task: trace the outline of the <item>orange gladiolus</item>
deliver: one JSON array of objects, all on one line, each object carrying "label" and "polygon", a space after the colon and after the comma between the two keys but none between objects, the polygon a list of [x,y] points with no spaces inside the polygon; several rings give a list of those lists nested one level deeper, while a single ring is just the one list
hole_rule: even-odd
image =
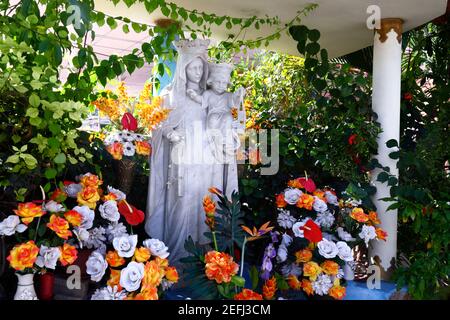
[{"label": "orange gladiolus", "polygon": [[300,208],[303,208],[307,210],[312,210],[313,205],[314,201],[314,197],[308,194],[304,193],[303,193],[297,202],[296,206]]},{"label": "orange gladiolus", "polygon": [[123,146],[120,142],[116,142],[106,147],[106,149],[112,156],[115,160],[121,160],[123,156]]},{"label": "orange gladiolus", "polygon": [[367,222],[369,220],[369,216],[366,214],[364,212],[362,208],[354,208],[351,213],[350,216],[352,218],[357,221],[361,223]]},{"label": "orange gladiolus", "polygon": [[150,260],[151,255],[150,251],[148,248],[144,247],[139,247],[141,248],[135,249],[134,259],[138,262],[144,262],[148,261],[149,258]]},{"label": "orange gladiolus", "polygon": [[384,230],[380,228],[376,228],[375,230],[377,237],[377,239],[386,241],[387,234],[388,233],[384,231]]},{"label": "orange gladiolus", "polygon": [[87,186],[82,189],[77,195],[77,202],[81,205],[85,205],[89,207],[91,209],[95,209],[98,201],[100,200],[100,195],[98,192],[98,188],[96,187]]},{"label": "orange gladiolus", "polygon": [[47,212],[42,209],[42,206],[34,204],[35,203],[29,202],[27,203],[21,203],[18,205],[18,209],[14,211],[17,216],[21,217],[22,222],[27,225],[32,222],[34,218],[41,217]]},{"label": "orange gladiolus", "polygon": [[373,211],[370,211],[368,216],[370,221],[374,224],[377,225],[381,223],[381,221],[379,220],[377,212]]},{"label": "orange gladiolus", "polygon": [[329,260],[327,260],[321,264],[321,269],[322,267],[323,272],[329,275],[336,275],[338,274],[339,266],[336,262]]},{"label": "orange gladiolus", "polygon": [[69,229],[69,222],[63,218],[57,216],[57,215],[53,214],[50,218],[50,222],[48,224],[47,222],[47,227],[56,233],[59,237],[63,239],[68,239],[71,235],[72,237],[72,233]]},{"label": "orange gladiolus", "polygon": [[219,284],[223,282],[226,283],[230,282],[232,277],[237,274],[239,268],[238,264],[234,262],[232,257],[226,253],[214,251],[209,251],[205,256],[205,273],[209,280],[214,280]]},{"label": "orange gladiolus", "polygon": [[303,272],[304,276],[309,277],[312,281],[316,280],[317,276],[322,272],[322,270],[318,264],[315,262],[311,261],[306,263],[305,263],[303,267]]},{"label": "orange gladiolus", "polygon": [[109,280],[107,281],[107,285],[113,288],[115,286],[119,287],[118,288],[118,291],[122,290],[122,286],[121,288],[120,283],[121,270],[111,269],[109,270],[111,271]]},{"label": "orange gladiolus", "polygon": [[308,279],[303,279],[302,282],[302,288],[305,293],[309,296],[309,295],[313,294],[313,290],[311,281],[307,280]]},{"label": "orange gladiolus", "polygon": [[39,248],[35,245],[34,241],[31,240],[27,242],[17,245],[10,251],[10,255],[6,258],[9,262],[11,267],[18,271],[22,271],[27,268],[32,268],[36,260],[39,253]]},{"label": "orange gladiolus", "polygon": [[300,290],[302,288],[302,284],[299,280],[295,275],[289,275],[288,279],[288,284],[291,289],[296,290]]},{"label": "orange gladiolus", "polygon": [[234,296],[234,300],[263,300],[263,299],[262,295],[255,292],[249,289],[245,289],[245,287],[242,291]]},{"label": "orange gladiolus", "polygon": [[64,244],[61,248],[60,246],[61,256],[60,254],[59,260],[63,266],[71,265],[72,264],[76,261],[78,252],[75,246],[69,245],[68,243],[64,243]]},{"label": "orange gladiolus", "polygon": [[309,262],[312,258],[312,254],[311,250],[305,249],[301,250],[300,250],[295,253],[296,259],[296,263],[302,263]]},{"label": "orange gladiolus", "polygon": [[146,262],[144,269],[144,277],[142,280],[142,286],[145,287],[157,287],[161,282],[165,274],[165,273],[164,269],[160,267],[156,261],[152,260],[153,261]]},{"label": "orange gladiolus", "polygon": [[141,155],[148,156],[151,154],[151,146],[148,142],[144,141],[136,141],[135,144],[136,149],[136,153]]},{"label": "orange gladiolus", "polygon": [[277,194],[276,197],[276,204],[278,208],[283,208],[287,206],[287,203],[284,198],[284,194]]},{"label": "orange gladiolus", "polygon": [[263,289],[263,295],[264,299],[269,300],[273,299],[275,295],[275,293],[277,289],[277,282],[274,276],[267,280],[263,286],[262,291]]},{"label": "orange gladiolus", "polygon": [[166,268],[165,276],[168,281],[176,283],[179,279],[179,276],[177,271],[175,267],[171,266]]},{"label": "orange gladiolus", "polygon": [[119,267],[123,265],[126,262],[124,258],[119,256],[117,252],[118,251],[108,251],[108,252],[106,256],[106,260],[108,263],[110,267]]},{"label": "orange gladiolus", "polygon": [[67,211],[64,215],[65,218],[71,225],[76,226],[80,226],[82,222],[83,217],[82,216],[80,213],[74,210],[69,210],[71,211]]},{"label": "orange gladiolus", "polygon": [[345,297],[346,293],[346,288],[339,285],[334,285],[329,291],[329,295],[335,299],[340,300],[341,300]]}]

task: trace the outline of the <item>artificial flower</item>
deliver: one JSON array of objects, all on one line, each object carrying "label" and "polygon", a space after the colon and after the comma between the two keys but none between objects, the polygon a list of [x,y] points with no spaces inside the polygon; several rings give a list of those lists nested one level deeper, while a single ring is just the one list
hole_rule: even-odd
[{"label": "artificial flower", "polygon": [[120,218],[120,214],[118,209],[117,202],[113,200],[108,200],[99,206],[99,210],[101,217],[109,221],[113,222],[117,222]]},{"label": "artificial flower", "polygon": [[281,245],[278,248],[277,253],[277,257],[276,257],[278,262],[281,263],[287,260],[288,255],[288,251],[286,247],[287,246]]},{"label": "artificial flower", "polygon": [[24,232],[27,228],[27,226],[23,224],[20,223],[20,218],[16,215],[10,215],[0,223],[0,236],[10,236],[16,233],[16,232],[20,233]]},{"label": "artificial flower", "polygon": [[387,235],[387,231],[386,233],[383,229],[379,228],[376,228],[375,231],[377,239],[386,241]]},{"label": "artificial flower", "polygon": [[344,261],[349,262],[354,260],[351,248],[350,248],[346,242],[342,241],[338,241],[336,244],[336,245],[338,249],[338,255],[340,259]]},{"label": "artificial flower", "polygon": [[303,290],[308,296],[313,294],[314,293],[311,281],[310,281],[306,279],[302,279],[302,288]]},{"label": "artificial flower", "polygon": [[309,277],[311,280],[315,280],[317,277],[322,271],[322,270],[319,265],[316,262],[310,261],[306,263],[305,263],[303,267],[303,272],[304,276]]},{"label": "artificial flower", "polygon": [[85,206],[77,206],[73,208],[73,210],[81,214],[82,218],[82,222],[80,226],[81,228],[88,229],[92,228],[94,219],[95,217],[95,212],[88,207],[89,206],[83,205]]},{"label": "artificial flower", "polygon": [[131,157],[135,155],[136,150],[134,144],[131,142],[125,142],[123,145],[123,155],[125,156],[129,156]]},{"label": "artificial flower", "polygon": [[287,278],[287,282],[290,288],[294,290],[300,290],[302,288],[302,284],[299,280],[297,276],[290,274]]},{"label": "artificial flower", "polygon": [[122,126],[124,130],[135,131],[136,131],[138,127],[138,123],[136,119],[130,112],[125,112],[121,120]]},{"label": "artificial flower", "polygon": [[322,240],[323,236],[320,228],[313,220],[309,219],[308,219],[304,225],[299,228],[304,231],[303,232],[303,237],[310,241],[311,242],[316,243]]},{"label": "artificial flower", "polygon": [[341,240],[349,242],[350,241],[355,241],[356,239],[352,237],[352,235],[344,230],[342,227],[338,227],[337,229],[338,235]]},{"label": "artificial flower", "polygon": [[325,274],[332,275],[337,275],[339,270],[339,266],[336,262],[329,260],[325,260],[320,266]]},{"label": "artificial flower", "polygon": [[151,261],[146,262],[144,268],[144,275],[142,281],[142,286],[144,287],[148,286],[152,287],[156,287],[159,286],[162,280],[165,275],[165,271],[163,267],[156,261],[155,260],[151,260]]},{"label": "artificial flower", "polygon": [[252,241],[258,239],[265,234],[271,231],[274,227],[269,227],[270,221],[269,221],[265,223],[257,230],[256,227],[253,227],[253,230],[251,230],[247,227],[246,226],[242,226],[240,227],[252,237],[247,238],[247,241]]},{"label": "artificial flower", "polygon": [[22,271],[27,268],[32,268],[36,260],[39,253],[39,248],[36,246],[34,241],[30,240],[31,241],[14,246],[7,258],[9,262],[11,267],[18,271]]},{"label": "artificial flower", "polygon": [[50,217],[50,220],[48,224],[47,222],[47,227],[56,233],[59,237],[63,239],[68,239],[71,235],[72,237],[72,233],[69,229],[69,225],[68,221],[54,214]]},{"label": "artificial flower", "polygon": [[120,290],[118,286],[110,287],[112,286],[106,286],[106,287],[99,289],[97,289],[91,297],[91,300],[122,300],[126,299],[126,292],[121,290]]},{"label": "artificial flower", "polygon": [[295,205],[299,200],[303,193],[301,190],[293,188],[289,188],[284,191],[284,199],[287,203],[291,205]]},{"label": "artificial flower", "polygon": [[44,245],[41,245],[39,255],[35,261],[36,265],[42,268],[55,269],[56,267],[57,262],[61,255],[61,250],[57,247],[48,247]]},{"label": "artificial flower", "polygon": [[306,209],[307,210],[312,210],[315,198],[309,194],[303,193],[299,198],[296,204],[297,207]]},{"label": "artificial flower", "polygon": [[125,258],[129,258],[133,256],[134,254],[138,239],[137,235],[124,235],[124,236],[116,238],[113,239],[113,246],[114,248],[117,252],[119,256]]},{"label": "artificial flower", "polygon": [[364,212],[362,208],[354,208],[351,212],[350,217],[357,221],[361,223],[367,222],[369,219],[368,215],[364,213]]},{"label": "artificial flower", "polygon": [[293,224],[292,228],[293,234],[294,232],[295,237],[299,237],[303,238],[304,236],[304,231],[302,227],[303,227],[310,218],[306,218],[301,221],[299,221]]},{"label": "artificial flower", "polygon": [[156,287],[148,286],[144,286],[141,288],[141,292],[137,294],[134,298],[134,300],[158,300],[158,298],[159,298],[157,293],[158,291]]},{"label": "artificial flower", "polygon": [[227,283],[231,281],[231,277],[237,274],[239,268],[238,264],[234,262],[232,257],[226,253],[222,252],[213,251],[209,251],[205,256],[205,273],[209,280],[215,280],[219,284],[223,282]]},{"label": "artificial flower", "polygon": [[328,207],[325,201],[322,199],[316,196],[314,196],[314,198],[313,207],[314,211],[321,213],[327,211],[328,209]]},{"label": "artificial flower", "polygon": [[95,209],[98,201],[100,200],[100,195],[99,195],[97,187],[87,186],[86,185],[77,195],[77,201],[79,205],[85,205],[91,209]]},{"label": "artificial flower", "polygon": [[90,173],[86,173],[81,177],[80,182],[83,187],[90,187],[97,188],[104,183],[103,182],[97,175],[95,175]]},{"label": "artificial flower", "polygon": [[112,155],[115,160],[121,160],[123,156],[124,152],[123,146],[122,143],[118,142],[115,142],[110,145],[106,147],[106,150]]},{"label": "artificial flower", "polygon": [[300,189],[301,188],[303,188],[303,186],[299,179],[297,178],[298,179],[293,179],[288,181],[288,184],[287,182],[288,187]]},{"label": "artificial flower", "polygon": [[145,215],[143,211],[139,210],[135,207],[127,203],[126,200],[123,200],[118,203],[118,209],[121,215],[124,216],[128,224],[135,226],[143,222],[145,218]]},{"label": "artificial flower", "polygon": [[119,202],[123,200],[126,200],[126,194],[118,189],[116,189],[110,186],[107,187],[108,193],[113,194],[116,196],[116,200]]},{"label": "artificial flower", "polygon": [[109,223],[106,229],[106,235],[109,242],[112,242],[114,238],[123,236],[127,234],[127,231],[125,226],[123,223],[119,222],[119,223]]},{"label": "artificial flower", "polygon": [[139,263],[132,261],[125,268],[121,270],[120,280],[120,284],[126,291],[131,292],[136,291],[140,287],[142,279],[144,278],[144,263]]},{"label": "artificial flower", "polygon": [[312,193],[316,190],[316,186],[313,180],[309,178],[307,178],[301,177],[303,178],[298,178],[298,180],[303,186],[303,187],[307,192]]},{"label": "artificial flower", "polygon": [[325,258],[330,259],[334,258],[338,255],[339,251],[339,250],[335,243],[326,239],[322,239],[317,245],[317,246],[319,250],[319,254]]},{"label": "artificial flower", "polygon": [[276,255],[276,251],[274,247],[273,243],[269,243],[264,252],[263,260],[261,268],[261,278],[265,280],[268,280],[270,276],[270,272],[272,271],[273,265],[271,259],[273,259]]},{"label": "artificial flower", "polygon": [[296,221],[296,219],[292,216],[291,216],[289,211],[287,210],[280,210],[280,213],[278,214],[277,221],[280,227],[287,229],[290,229]]},{"label": "artificial flower", "polygon": [[302,274],[302,270],[298,264],[294,262],[290,263],[286,263],[281,267],[281,271],[283,275],[285,278],[289,276],[290,275],[299,276]]},{"label": "artificial flower", "polygon": [[51,200],[45,204],[44,207],[46,211],[56,213],[56,212],[60,212],[65,210],[64,206],[52,200]]},{"label": "artificial flower", "polygon": [[134,257],[135,261],[140,262],[145,262],[149,260],[151,256],[150,250],[148,248],[144,247],[140,247],[135,249]]},{"label": "artificial flower", "polygon": [[328,203],[337,206],[339,204],[337,198],[337,197],[334,191],[327,190],[325,191],[325,195],[327,202]]},{"label": "artificial flower", "polygon": [[282,194],[277,194],[276,197],[276,205],[278,208],[282,208],[286,207],[287,203],[285,200],[284,195],[284,194],[280,193]]},{"label": "artificial flower", "polygon": [[325,228],[330,228],[333,224],[335,220],[335,218],[331,212],[329,211],[323,211],[325,212],[320,212],[317,214],[316,223]]},{"label": "artificial flower", "polygon": [[346,293],[346,288],[339,285],[333,285],[333,287],[331,287],[328,293],[329,295],[335,299],[340,300],[341,300],[345,297]]},{"label": "artificial flower", "polygon": [[64,190],[67,195],[72,198],[76,198],[78,193],[82,191],[83,186],[80,184],[72,183],[68,183],[70,184],[65,185]]},{"label": "artificial flower", "polygon": [[70,265],[74,263],[76,261],[78,253],[76,247],[71,245],[67,243],[64,243],[62,247],[59,248],[61,253],[60,257],[59,258],[60,263],[64,266]]},{"label": "artificial flower", "polygon": [[64,218],[73,226],[81,226],[81,224],[83,220],[83,216],[78,212],[74,210],[70,210],[64,213]]},{"label": "artificial flower", "polygon": [[168,247],[161,241],[157,239],[148,239],[143,242],[144,246],[149,249],[152,255],[159,257],[163,259],[167,258],[169,256]]},{"label": "artificial flower", "polygon": [[363,225],[362,228],[361,232],[358,235],[359,237],[365,241],[366,245],[368,245],[368,242],[371,240],[376,238],[377,236],[375,228],[372,226],[367,225]]},{"label": "artificial flower", "polygon": [[47,212],[42,209],[42,206],[38,205],[35,204],[31,202],[26,202],[28,203],[21,203],[18,205],[18,209],[14,211],[17,216],[21,217],[22,222],[26,225],[27,225],[32,222],[34,218],[37,218],[42,216]]},{"label": "artificial flower", "polygon": [[120,285],[120,280],[121,270],[111,269],[110,270],[110,277],[107,282],[107,285],[111,287],[117,286],[119,291],[123,289],[122,288]]},{"label": "artificial flower", "polygon": [[326,203],[327,201],[325,194],[325,191],[318,189],[317,189],[313,192],[313,196],[318,198]]},{"label": "artificial flower", "polygon": [[312,251],[307,249],[304,249],[300,250],[295,253],[296,261],[298,263],[304,263],[309,262],[312,258]]},{"label": "artificial flower", "polygon": [[368,215],[369,219],[373,224],[377,225],[381,223],[381,221],[379,220],[377,212],[373,211],[370,211]]},{"label": "artificial flower", "polygon": [[289,234],[285,233],[284,234],[283,232],[282,237],[281,245],[283,245],[287,247],[292,243],[293,239]]},{"label": "artificial flower", "polygon": [[92,281],[99,282],[103,277],[108,266],[108,264],[101,253],[97,251],[93,251],[95,252],[92,252],[88,259],[86,263],[86,273],[91,276],[90,277]]},{"label": "artificial flower", "polygon": [[117,251],[113,250],[115,251],[110,251],[109,250],[106,256],[106,260],[110,267],[119,267],[125,264],[126,260],[118,255]]},{"label": "artificial flower", "polygon": [[135,144],[136,153],[140,155],[149,156],[150,156],[151,152],[151,146],[148,142],[144,141],[136,141]]},{"label": "artificial flower", "polygon": [[333,285],[333,284],[329,275],[324,274],[320,274],[312,283],[312,287],[315,293],[322,296],[328,294],[329,291]]},{"label": "artificial flower", "polygon": [[234,296],[234,300],[263,300],[263,299],[262,295],[255,292],[249,289],[244,288],[242,291]]},{"label": "artificial flower", "polygon": [[275,293],[277,289],[277,282],[274,276],[267,280],[265,282],[262,289],[264,299],[269,300],[273,299],[275,295]]},{"label": "artificial flower", "polygon": [[88,230],[89,234],[89,238],[84,241],[85,246],[89,249],[93,248],[97,249],[106,247],[105,246],[106,237],[105,235],[106,231],[104,227],[100,226],[99,227]]},{"label": "artificial flower", "polygon": [[167,267],[165,271],[165,275],[166,279],[170,281],[170,282],[174,282],[174,283],[178,282],[179,278],[178,272],[177,271],[175,267],[171,266],[172,267]]}]

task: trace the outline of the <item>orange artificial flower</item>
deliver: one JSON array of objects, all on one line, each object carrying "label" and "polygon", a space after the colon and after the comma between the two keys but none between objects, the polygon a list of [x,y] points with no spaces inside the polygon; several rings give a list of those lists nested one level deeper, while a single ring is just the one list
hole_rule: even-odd
[{"label": "orange artificial flower", "polygon": [[171,266],[172,267],[167,267],[165,272],[165,276],[168,281],[176,283],[179,279],[179,276],[177,271],[175,267]]},{"label": "orange artificial flower", "polygon": [[381,223],[381,221],[379,220],[377,212],[373,211],[370,211],[368,216],[370,221],[374,224],[377,225]]},{"label": "orange artificial flower", "polygon": [[287,281],[288,279],[288,284],[291,289],[296,290],[300,290],[302,288],[302,284],[296,276],[291,274],[290,276],[289,274]]},{"label": "orange artificial flower", "polygon": [[169,266],[169,262],[167,258],[161,258],[157,256],[154,260],[154,261],[158,266],[164,270]]},{"label": "orange artificial flower", "polygon": [[269,227],[270,221],[269,221],[264,224],[257,230],[256,227],[253,227],[253,230],[245,226],[242,226],[240,227],[252,237],[247,238],[247,241],[251,241],[255,240],[259,238],[265,234],[271,231],[274,227]]},{"label": "orange artificial flower", "polygon": [[215,204],[211,197],[207,195],[203,198],[203,208],[205,212],[208,217],[214,216],[214,215],[216,208]]},{"label": "orange artificial flower", "polygon": [[150,250],[147,248],[145,247],[135,248],[134,258],[137,262],[141,263],[145,262],[149,260],[151,256]]},{"label": "orange artificial flower", "polygon": [[287,186],[288,184],[288,187],[296,188],[298,189],[303,188],[303,185],[298,178],[297,179],[289,180]]},{"label": "orange artificial flower", "polygon": [[321,264],[321,267],[324,273],[325,273],[328,275],[336,275],[338,274],[339,266],[336,262],[329,260],[327,260]]},{"label": "orange artificial flower", "polygon": [[156,287],[148,286],[142,286],[141,291],[140,293],[135,296],[134,300],[157,300],[159,299],[158,295],[158,291]]},{"label": "orange artificial flower", "polygon": [[80,226],[82,222],[83,217],[82,216],[80,213],[74,210],[69,210],[71,211],[67,211],[64,215],[64,218],[73,226]]},{"label": "orange artificial flower", "polygon": [[66,200],[67,198],[67,194],[65,192],[58,188],[51,194],[50,200],[52,200],[56,202],[60,203]]},{"label": "orange artificial flower", "polygon": [[327,202],[326,195],[325,197],[325,192],[322,190],[318,189],[313,192],[313,196],[315,196],[322,200],[322,201]]},{"label": "orange artificial flower", "polygon": [[309,296],[309,295],[313,294],[313,290],[311,281],[307,280],[308,279],[303,279],[302,282],[302,288],[305,293]]},{"label": "orange artificial flower", "polygon": [[140,155],[149,156],[151,153],[151,147],[149,143],[145,141],[136,141],[135,143],[136,153]]},{"label": "orange artificial flower", "polygon": [[56,233],[60,238],[65,239],[67,240],[71,235],[72,237],[72,233],[69,229],[69,222],[63,218],[60,217],[54,214],[50,217],[50,221],[51,222],[47,223],[47,227]]},{"label": "orange artificial flower", "polygon": [[264,299],[269,300],[273,299],[275,295],[275,293],[277,289],[277,282],[275,277],[274,276],[267,280],[263,286],[262,291],[263,289],[263,295]]},{"label": "orange artificial flower", "polygon": [[105,202],[111,200],[115,201],[116,199],[117,201],[118,197],[116,194],[112,193],[108,193],[108,194],[103,196],[102,200]]},{"label": "orange artificial flower", "polygon": [[144,269],[144,276],[142,280],[142,287],[157,287],[161,282],[165,274],[165,273],[164,269],[160,267],[156,261],[153,260],[151,261],[146,262]]},{"label": "orange artificial flower", "polygon": [[278,208],[283,208],[287,206],[287,203],[284,198],[284,194],[280,193],[282,194],[277,194],[276,197],[276,204]]},{"label": "orange artificial flower", "polygon": [[106,147],[106,149],[112,156],[115,160],[121,160],[123,156],[123,145],[119,142],[115,142],[110,145]]},{"label": "orange artificial flower", "polygon": [[366,214],[364,212],[362,208],[354,208],[351,213],[350,216],[352,218],[357,221],[361,223],[367,222],[369,220],[369,216]]},{"label": "orange artificial flower", "polygon": [[6,258],[9,262],[11,267],[18,271],[22,271],[27,268],[32,268],[36,260],[39,253],[39,248],[35,245],[34,241],[31,240],[27,242],[17,245],[10,251],[10,255]]},{"label": "orange artificial flower", "polygon": [[104,183],[103,182],[97,175],[96,175],[88,173],[89,174],[85,174],[80,180],[80,184],[81,183],[83,187],[92,187],[99,188],[97,187]]},{"label": "orange artificial flower", "polygon": [[78,252],[77,251],[76,247],[71,245],[67,243],[63,243],[65,244],[61,248],[60,246],[61,256],[60,254],[59,260],[63,266],[71,265],[72,264],[76,261]]},{"label": "orange artificial flower", "polygon": [[376,228],[375,230],[377,237],[377,239],[386,241],[387,234],[388,233],[384,231],[384,230],[380,228]]},{"label": "orange artificial flower", "polygon": [[328,294],[335,299],[340,300],[341,300],[345,297],[346,293],[346,288],[339,285],[335,285],[330,289]]},{"label": "orange artificial flower", "polygon": [[322,271],[322,270],[318,264],[315,262],[311,261],[306,263],[305,263],[303,267],[303,272],[304,276],[308,277],[312,280],[315,281],[317,277]]},{"label": "orange artificial flower", "polygon": [[304,193],[303,193],[297,202],[296,206],[300,208],[303,208],[307,210],[312,210],[313,205],[314,201],[314,197],[308,194]]},{"label": "orange artificial flower", "polygon": [[300,250],[295,253],[296,259],[296,263],[304,263],[309,262],[312,258],[312,251],[307,249],[302,249],[304,250]]},{"label": "orange artificial flower", "polygon": [[222,191],[215,187],[212,187],[208,188],[208,191],[213,194],[215,194],[219,196],[223,195],[222,194]]},{"label": "orange artificial flower", "polygon": [[109,270],[111,271],[109,280],[107,281],[107,285],[113,288],[115,286],[117,286],[118,287],[118,291],[122,290],[122,286],[121,288],[120,283],[121,270],[111,269]]},{"label": "orange artificial flower", "polygon": [[27,225],[32,222],[34,218],[41,217],[47,212],[42,209],[42,206],[38,205],[35,204],[31,202],[26,202],[28,203],[21,203],[18,205],[18,209],[14,211],[17,216],[21,217],[22,222]]},{"label": "orange artificial flower", "polygon": [[234,262],[232,257],[226,253],[214,251],[209,251],[205,256],[205,273],[209,280],[215,280],[219,284],[223,282],[226,283],[230,282],[232,277],[237,274],[239,268],[238,264]]},{"label": "orange artificial flower", "polygon": [[85,205],[89,207],[91,209],[95,209],[98,201],[100,200],[100,194],[98,193],[98,189],[97,187],[87,186],[82,189],[77,195],[77,202],[81,205]]},{"label": "orange artificial flower", "polygon": [[117,252],[118,251],[108,251],[108,252],[106,256],[106,260],[108,263],[110,267],[119,267],[123,265],[126,262],[124,258],[119,256]]},{"label": "orange artificial flower", "polygon": [[234,300],[263,300],[263,299],[262,295],[255,292],[249,289],[244,288],[242,291],[234,296]]}]

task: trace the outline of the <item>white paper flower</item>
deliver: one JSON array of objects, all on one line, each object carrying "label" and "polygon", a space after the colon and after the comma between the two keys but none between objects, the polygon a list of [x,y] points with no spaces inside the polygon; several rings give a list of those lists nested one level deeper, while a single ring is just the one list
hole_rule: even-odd
[{"label": "white paper flower", "polygon": [[97,289],[91,297],[91,300],[124,300],[127,296],[127,295],[126,291],[122,290],[119,291],[117,286],[112,287],[108,286],[106,286],[106,287],[98,289]]},{"label": "white paper flower", "polygon": [[329,276],[325,274],[322,274],[317,277],[316,281],[312,281],[312,287],[315,293],[322,296],[323,295],[327,295],[333,284]]},{"label": "white paper flower", "polygon": [[77,206],[72,209],[75,211],[76,211],[82,215],[82,222],[80,226],[81,228],[88,229],[92,228],[94,219],[95,217],[95,212],[88,207],[89,206]]},{"label": "white paper flower", "polygon": [[315,201],[314,199],[313,207],[314,211],[319,212],[324,212],[328,210],[328,207],[326,203],[321,199],[316,196],[314,196]]},{"label": "white paper flower", "polygon": [[144,141],[144,136],[141,134],[135,134],[135,141]]},{"label": "white paper flower", "polygon": [[106,235],[109,242],[112,242],[114,238],[119,237],[123,237],[121,236],[127,235],[127,231],[126,227],[123,223],[119,222],[121,223],[112,223],[107,226],[106,231]]},{"label": "white paper flower", "polygon": [[87,270],[86,268],[86,273],[90,275],[92,281],[99,282],[102,278],[104,276],[105,272],[108,267],[108,263],[100,252],[94,251],[90,256],[87,261],[86,264]]},{"label": "white paper flower", "polygon": [[296,204],[298,200],[303,193],[301,190],[293,188],[289,188],[284,191],[284,198],[287,203],[291,205],[292,205]]},{"label": "white paper flower", "polygon": [[325,258],[330,259],[336,257],[339,251],[335,243],[324,238],[319,242],[317,246],[319,250],[319,254]]},{"label": "white paper flower", "polygon": [[123,154],[126,156],[134,156],[135,152],[135,147],[132,142],[125,142],[123,146]]},{"label": "white paper flower", "polygon": [[99,210],[100,214],[103,218],[112,222],[117,222],[120,218],[120,214],[118,209],[117,202],[113,200],[109,200],[99,206]]},{"label": "white paper flower", "polygon": [[96,248],[94,249],[100,248],[105,245],[106,240],[106,236],[105,235],[106,231],[103,227],[99,227],[90,229],[88,232],[89,232],[89,237],[84,242],[85,246],[89,249]]},{"label": "white paper flower", "polygon": [[293,231],[295,236],[303,238],[304,236],[304,231],[300,229],[300,228],[304,226],[309,219],[310,221],[310,218],[306,218],[302,220],[295,223],[292,227],[292,231]]},{"label": "white paper flower", "polygon": [[280,245],[277,251],[277,257],[276,257],[278,262],[281,263],[285,261],[286,261],[288,253],[287,249],[284,245]]},{"label": "white paper flower", "polygon": [[282,238],[281,244],[285,246],[285,247],[289,247],[290,243],[291,244],[293,240],[291,236],[286,233],[283,233]]},{"label": "white paper flower", "polygon": [[135,135],[134,133],[127,130],[123,130],[122,133],[122,138],[125,143],[127,142],[131,142],[135,141]]},{"label": "white paper flower", "polygon": [[45,204],[45,209],[50,212],[60,212],[65,210],[64,206],[52,200],[51,200]]},{"label": "white paper flower", "polygon": [[129,258],[133,256],[134,254],[138,239],[137,235],[123,235],[125,236],[118,237],[113,239],[113,246],[116,251],[117,251],[119,256],[125,258]]},{"label": "white paper flower", "polygon": [[349,262],[354,260],[353,257],[352,250],[348,245],[346,242],[340,241],[336,243],[336,245],[339,251],[338,255],[340,259],[345,260],[343,261]]},{"label": "white paper flower", "polygon": [[168,247],[161,241],[157,239],[148,239],[143,242],[144,246],[149,249],[152,255],[157,256],[164,259],[165,258],[169,257]]},{"label": "white paper flower", "polygon": [[288,263],[282,266],[281,271],[284,277],[286,278],[290,275],[299,276],[302,274],[302,270],[299,265],[294,262],[292,263]]},{"label": "white paper flower", "polygon": [[107,187],[108,193],[112,193],[117,196],[117,201],[127,200],[126,199],[126,194],[121,191],[110,186]]},{"label": "white paper flower", "polygon": [[368,242],[373,239],[376,238],[376,232],[374,227],[373,226],[363,225],[362,230],[358,235],[359,237],[365,241],[366,245],[368,245]]},{"label": "white paper flower", "polygon": [[61,254],[60,248],[56,247],[48,247],[44,245],[41,245],[39,255],[36,260],[35,264],[42,268],[55,269],[59,258]]},{"label": "white paper flower", "polygon": [[127,266],[127,267],[121,270],[120,280],[120,284],[126,291],[131,292],[138,290],[140,286],[141,282],[144,276],[144,263],[139,263],[132,261]]},{"label": "white paper flower", "polygon": [[325,191],[325,197],[328,203],[337,206],[339,204],[338,201],[337,196],[330,191]]},{"label": "white paper flower", "polygon": [[16,232],[20,233],[24,232],[27,228],[27,226],[23,224],[20,223],[20,219],[18,216],[14,215],[10,215],[0,223],[0,235],[5,236],[10,236],[16,233]]},{"label": "white paper flower", "polygon": [[291,216],[289,211],[285,210],[281,210],[279,214],[278,215],[277,221],[280,227],[287,229],[293,228],[292,227],[292,226],[296,221],[296,219],[292,216]]},{"label": "white paper flower", "polygon": [[344,230],[342,227],[338,227],[337,230],[338,235],[341,240],[349,242],[350,241],[355,241],[356,239],[352,237],[352,235]]},{"label": "white paper flower", "polygon": [[82,190],[82,185],[80,184],[72,183],[74,184],[70,184],[64,187],[64,190],[68,196],[69,197],[73,198],[77,198],[77,194]]},{"label": "white paper flower", "polygon": [[332,213],[328,211],[323,211],[325,212],[319,212],[315,221],[317,224],[321,226],[326,228],[330,228],[333,224],[335,220],[335,218]]},{"label": "white paper flower", "polygon": [[80,244],[80,247],[83,248],[85,242],[88,241],[90,234],[86,229],[80,227],[76,227],[73,231],[78,240]]},{"label": "white paper flower", "polygon": [[118,134],[114,132],[107,135],[103,142],[105,146],[108,146],[116,142],[119,142],[119,138]]}]

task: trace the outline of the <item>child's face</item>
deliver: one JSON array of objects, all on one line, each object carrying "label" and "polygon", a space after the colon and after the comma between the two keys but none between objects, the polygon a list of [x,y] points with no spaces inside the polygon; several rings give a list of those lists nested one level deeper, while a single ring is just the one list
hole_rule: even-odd
[{"label": "child's face", "polygon": [[215,93],[220,94],[224,93],[227,89],[228,85],[228,81],[222,80],[215,80],[211,82],[211,88]]}]

